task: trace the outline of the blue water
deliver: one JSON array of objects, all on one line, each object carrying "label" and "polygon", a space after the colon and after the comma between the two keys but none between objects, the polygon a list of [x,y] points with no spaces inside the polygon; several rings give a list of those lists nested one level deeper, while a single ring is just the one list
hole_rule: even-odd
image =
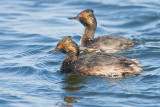
[{"label": "blue water", "polygon": [[[1,0],[0,3],[0,107],[60,107],[65,106],[72,107],[88,107],[86,106],[97,107],[116,106],[121,107],[128,106],[143,107],[149,106],[160,107],[160,0],[84,0],[86,1],[78,0],[62,0],[64,1],[56,0]],[[138,75],[120,79],[116,79],[100,77],[88,77],[76,75],[67,75],[59,73],[59,69],[62,61],[64,59],[65,55],[61,53],[47,54],[46,52],[54,48],[59,40],[63,37],[70,35],[78,44],[83,32],[83,27],[79,22],[68,20],[68,17],[76,16],[80,12],[88,8],[93,9],[98,23],[98,27],[95,36],[106,34],[111,34],[123,36],[137,41],[140,45],[127,49],[121,55],[133,58],[139,59],[144,69],[144,71]]]}]

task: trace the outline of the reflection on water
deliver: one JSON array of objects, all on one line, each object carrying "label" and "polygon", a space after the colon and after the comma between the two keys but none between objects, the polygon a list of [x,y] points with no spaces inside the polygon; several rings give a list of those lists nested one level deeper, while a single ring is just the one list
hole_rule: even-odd
[{"label": "reflection on water", "polygon": [[[79,86],[79,85],[84,83],[86,81],[86,77],[81,75],[75,74],[67,74],[63,80],[62,82],[64,85],[65,86],[61,89],[63,89],[67,92],[75,92],[82,89],[83,88],[85,88],[85,86]],[[64,94],[63,96],[62,94],[64,102],[68,103],[67,104],[61,103],[63,106],[72,107],[72,105],[68,105],[71,103],[72,104],[73,103],[77,103],[78,98],[79,99],[82,99],[82,97],[80,97],[76,96],[76,97],[72,95],[73,96],[68,96]]]},{"label": "reflection on water", "polygon": [[69,74],[67,75],[66,76],[66,77],[63,81],[63,82],[65,85],[63,89],[64,89],[69,92],[72,92],[77,91],[83,88],[85,88],[85,86],[77,86],[80,84],[86,81],[85,78],[85,76],[83,76],[75,74]]},{"label": "reflection on water", "polygon": [[74,97],[64,96],[64,101],[68,103],[76,103],[77,101],[76,102],[77,97]]}]

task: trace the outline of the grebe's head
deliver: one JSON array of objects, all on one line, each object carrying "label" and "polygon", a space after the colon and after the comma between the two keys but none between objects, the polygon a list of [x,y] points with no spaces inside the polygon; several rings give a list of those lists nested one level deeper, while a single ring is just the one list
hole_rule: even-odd
[{"label": "grebe's head", "polygon": [[79,48],[77,44],[72,40],[71,36],[69,36],[62,38],[62,39],[57,45],[55,49],[48,52],[49,53],[59,52],[64,53],[68,55],[74,55],[78,56],[79,54]]},{"label": "grebe's head", "polygon": [[94,11],[91,9],[87,9],[83,11],[76,16],[77,17],[67,18],[73,20],[77,20],[81,22],[84,26],[88,27],[92,27],[92,26],[97,24],[96,21],[96,20],[93,13]]}]

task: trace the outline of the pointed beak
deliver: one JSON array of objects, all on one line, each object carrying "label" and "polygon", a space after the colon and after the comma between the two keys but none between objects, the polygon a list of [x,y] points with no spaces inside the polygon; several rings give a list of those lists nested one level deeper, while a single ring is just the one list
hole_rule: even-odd
[{"label": "pointed beak", "polygon": [[57,52],[57,50],[55,49],[53,50],[52,50],[46,53],[48,53],[49,54]]},{"label": "pointed beak", "polygon": [[74,20],[78,20],[80,18],[76,17],[71,17],[67,19]]}]

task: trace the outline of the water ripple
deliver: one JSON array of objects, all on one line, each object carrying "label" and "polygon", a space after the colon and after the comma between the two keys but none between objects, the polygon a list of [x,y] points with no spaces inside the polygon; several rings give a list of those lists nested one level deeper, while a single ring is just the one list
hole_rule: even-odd
[{"label": "water ripple", "polygon": [[[124,0],[114,0],[110,1],[102,0],[101,1],[95,0],[89,0],[83,1],[79,0],[75,1],[71,0],[70,1],[64,0],[65,1],[53,0],[16,0],[12,1],[8,0],[1,0],[0,5],[1,9],[0,14],[0,50],[1,48],[0,57],[0,106],[18,107],[49,106],[96,106],[139,106],[143,107],[150,106],[160,106],[160,94],[159,87],[160,77],[159,73],[160,69],[159,65],[160,51],[160,38],[159,40],[160,32],[160,5],[159,0],[128,0],[124,2]],[[98,27],[95,36],[111,34],[123,36],[134,40],[141,44],[139,45],[125,50],[120,55],[134,58],[140,60],[141,66],[145,69],[142,73],[124,78],[120,79],[107,78],[103,77],[95,77],[89,76],[89,77],[71,74],[66,74],[60,73],[59,69],[63,60],[66,55],[60,53],[46,54],[49,50],[53,49],[61,38],[67,36],[72,36],[73,40],[78,44],[83,32],[83,27],[79,22],[68,20],[68,17],[76,16],[81,11],[88,8],[93,9],[98,23]]]}]

